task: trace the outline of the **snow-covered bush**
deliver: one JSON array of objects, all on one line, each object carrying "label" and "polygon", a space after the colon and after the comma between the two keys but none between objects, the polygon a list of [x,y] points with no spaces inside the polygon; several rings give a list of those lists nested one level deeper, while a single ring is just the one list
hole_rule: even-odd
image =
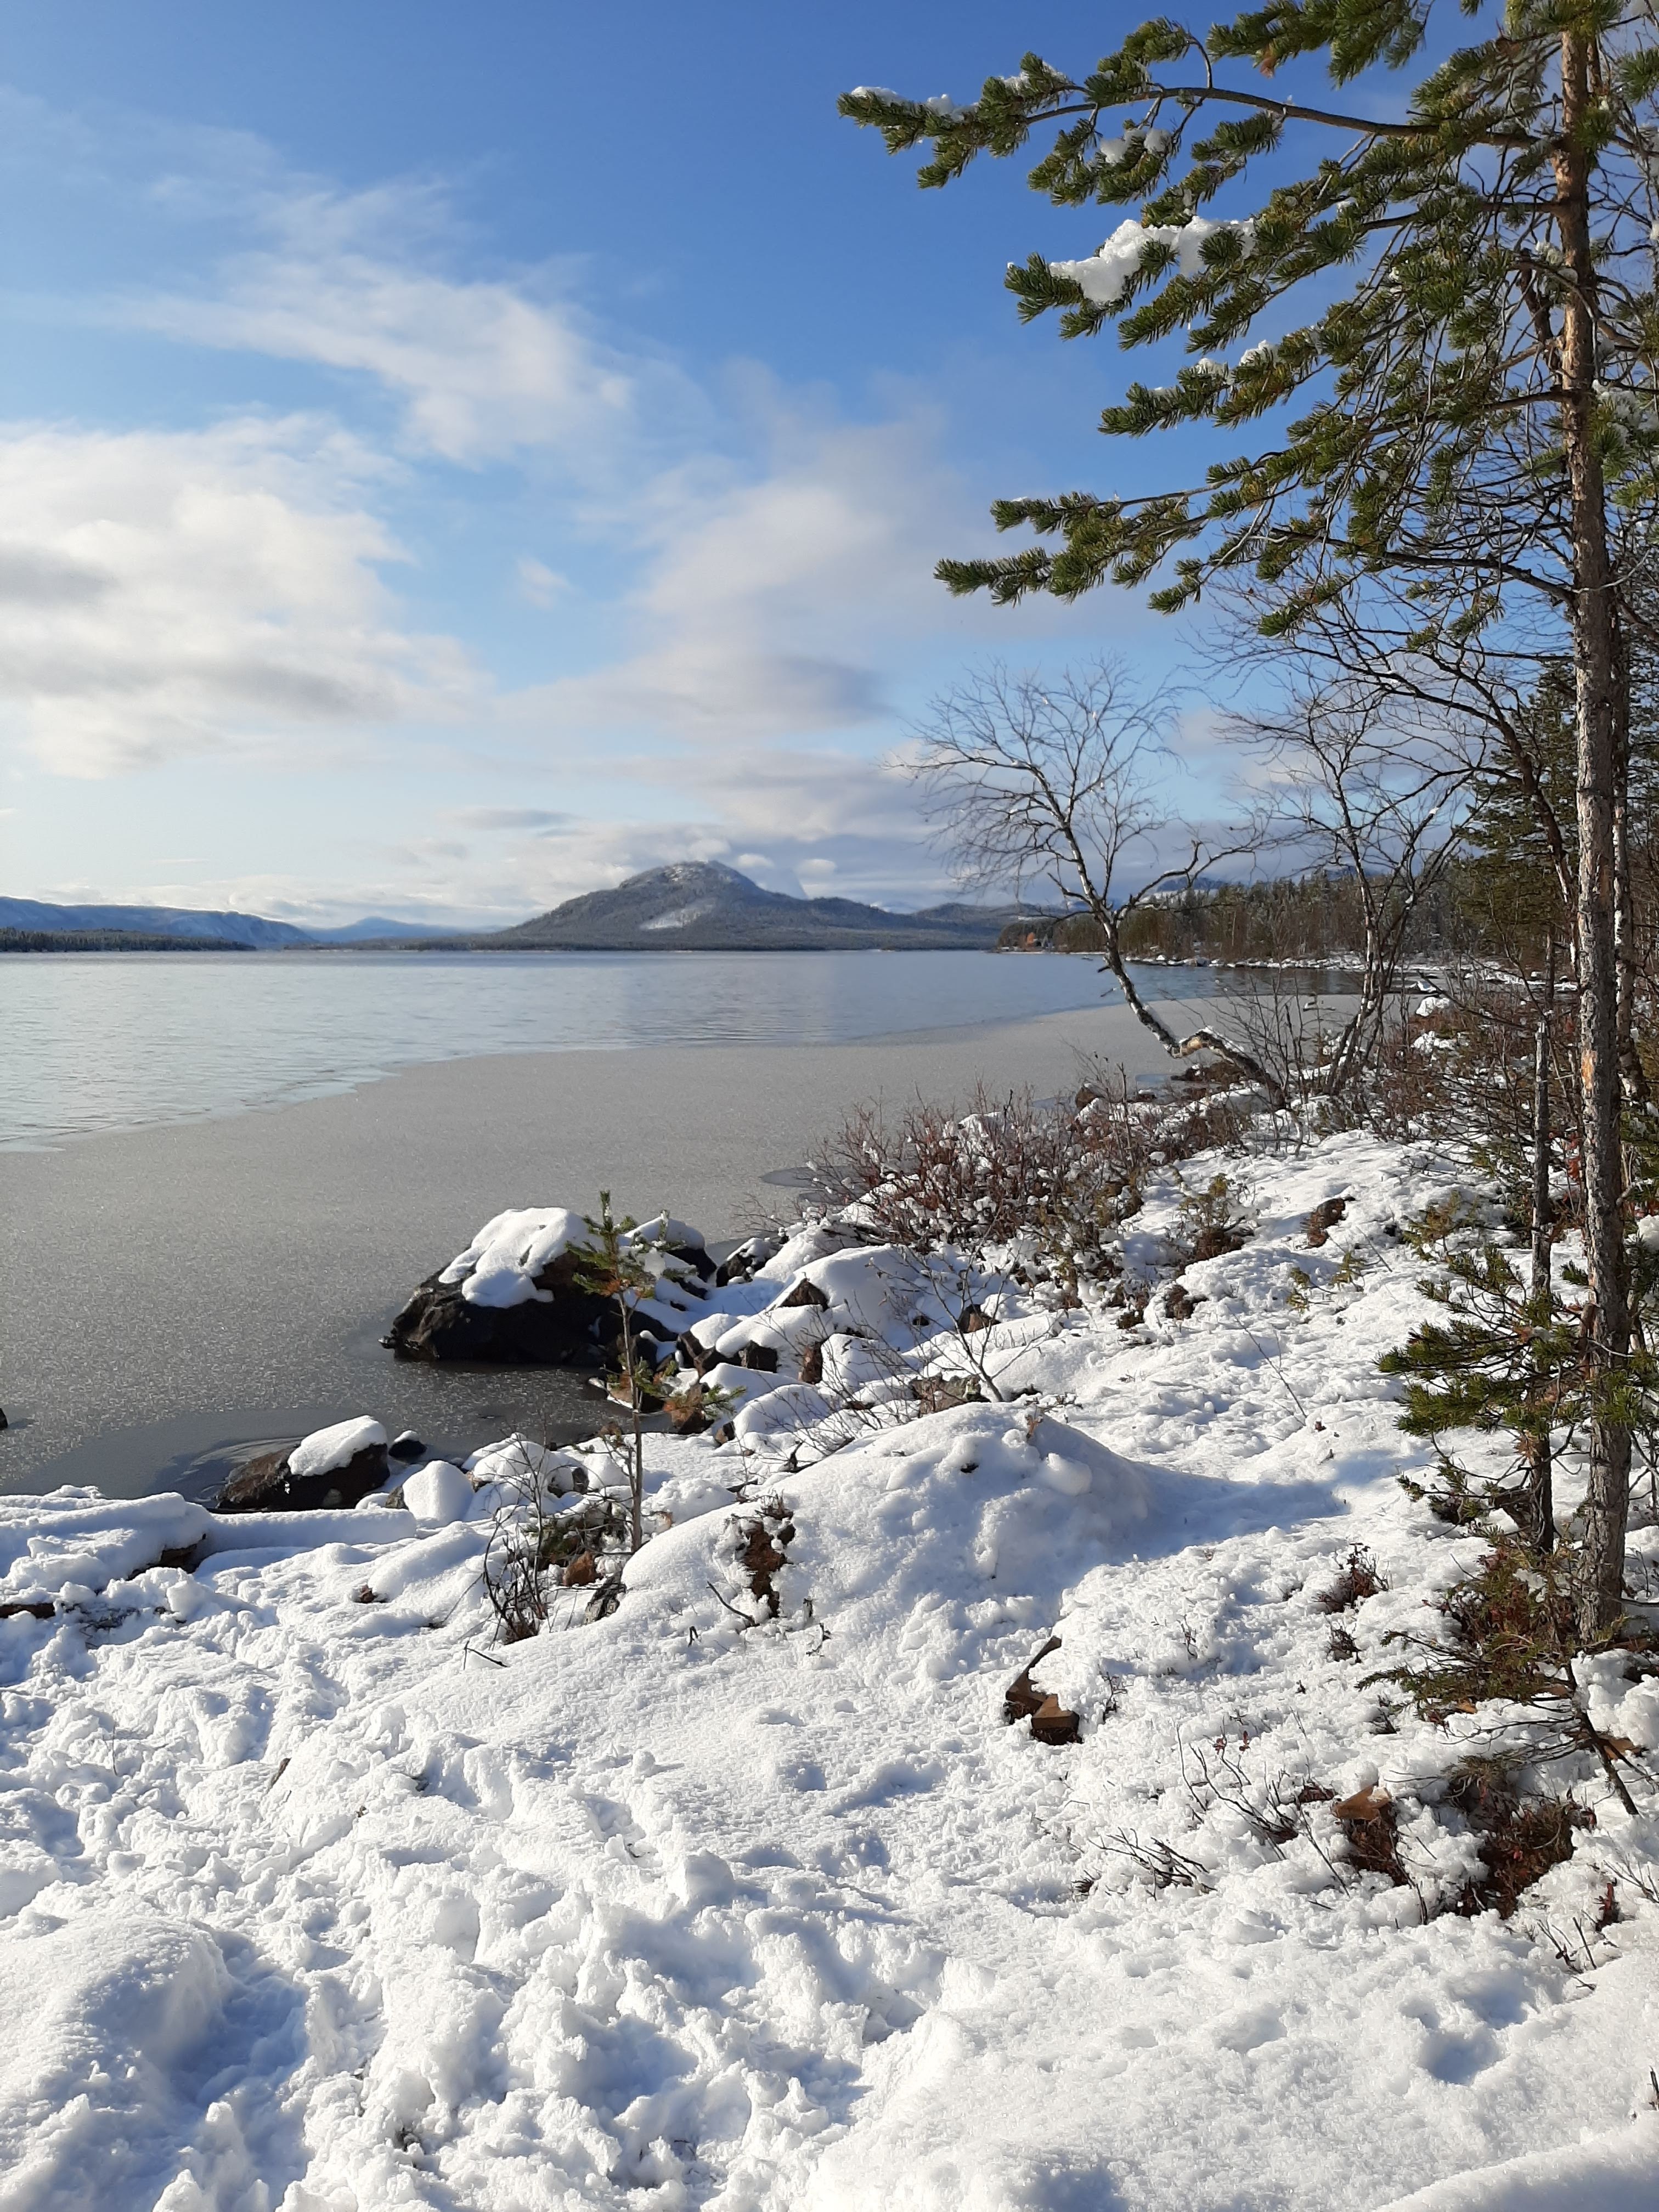
[{"label": "snow-covered bush", "polygon": [[629,1532],[628,1471],[604,1452],[561,1452],[516,1435],[477,1455],[471,1468],[480,1505],[490,1510],[491,1530],[480,1569],[483,1585],[501,1644],[514,1644],[537,1634],[548,1620],[556,1590],[593,1587],[591,1602],[599,1606],[613,1596]]}]

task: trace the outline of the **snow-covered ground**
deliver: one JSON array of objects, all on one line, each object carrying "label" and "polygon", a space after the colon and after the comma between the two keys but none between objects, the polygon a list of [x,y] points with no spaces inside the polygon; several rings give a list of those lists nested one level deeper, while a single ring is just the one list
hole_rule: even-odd
[{"label": "snow-covered ground", "polygon": [[[1437,1731],[1366,1674],[1397,1656],[1389,1632],[1434,1632],[1432,1601],[1480,1552],[1395,1483],[1425,1464],[1375,1364],[1423,1310],[1397,1226],[1450,1176],[1367,1138],[1250,1165],[1254,1232],[1243,1248],[1187,1269],[1193,1313],[1121,1333],[1110,1312],[1005,1322],[997,1387],[1040,1394],[880,1427],[793,1472],[757,1395],[732,1441],[649,1439],[658,1523],[610,1618],[583,1622],[591,1589],[562,1590],[542,1635],[501,1647],[479,1583],[489,1498],[434,1474],[402,1509],[218,1519],[180,1500],[0,1499],[0,2209],[106,2212],[708,2207],[710,2212],[1650,2212],[1659,2198],[1659,1916],[1652,1786],[1633,1769],[1634,1821],[1588,1765],[1552,1770],[1596,1819],[1510,1919],[1438,1911],[1475,1867],[1474,1842],[1443,1787],[1484,1716]],[[858,1305],[857,1254],[817,1267],[833,1304],[759,1312],[783,1283],[732,1290],[720,1351]],[[1395,1805],[1407,1885],[1354,1869],[1334,1807],[1369,1791]],[[1597,1723],[1638,1747],[1659,1746],[1659,1688],[1606,1668],[1593,1681]],[[1079,1718],[1080,1741],[1050,1744],[1004,1719],[1004,1693],[1052,1635],[1036,1685]],[[1358,1543],[1387,1586],[1337,1620],[1319,1605]],[[756,1524],[777,1552],[775,1619],[750,1587]],[[1328,1245],[1310,1249],[1305,1216],[1334,1195],[1351,1200]],[[1181,1195],[1169,1182],[1133,1225],[1154,1242]]]}]

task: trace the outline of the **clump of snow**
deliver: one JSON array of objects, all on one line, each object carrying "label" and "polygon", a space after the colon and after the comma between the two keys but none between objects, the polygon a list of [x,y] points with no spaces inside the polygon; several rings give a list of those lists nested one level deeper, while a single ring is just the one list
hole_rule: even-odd
[{"label": "clump of snow", "polygon": [[387,1444],[387,1432],[382,1425],[368,1417],[356,1417],[311,1433],[294,1446],[289,1455],[289,1469],[293,1477],[311,1479],[344,1467],[362,1452]]},{"label": "clump of snow", "polygon": [[[550,1303],[555,1294],[538,1282],[544,1271],[570,1251],[587,1249],[592,1240],[583,1216],[572,1209],[554,1207],[506,1209],[483,1225],[465,1249],[441,1272],[441,1283],[458,1285],[466,1303],[501,1310],[534,1301]],[[674,1327],[695,1279],[694,1270],[665,1246],[702,1247],[700,1232],[664,1213],[623,1234],[623,1243],[654,1278],[654,1293],[633,1301],[650,1318]]]},{"label": "clump of snow", "polygon": [[639,924],[641,930],[647,932],[675,930],[687,927],[703,917],[714,908],[716,901],[709,897],[664,912]]},{"label": "clump of snow", "polygon": [[474,1484],[538,1482],[549,1495],[568,1493],[573,1487],[573,1474],[581,1464],[574,1452],[550,1446],[516,1432],[471,1454],[464,1464]]},{"label": "clump of snow", "polygon": [[474,1486],[459,1467],[444,1461],[429,1461],[412,1472],[402,1485],[402,1502],[408,1510],[422,1523],[446,1523],[465,1518],[474,1502]]},{"label": "clump of snow", "polygon": [[1149,246],[1158,244],[1174,250],[1180,276],[1189,278],[1201,274],[1205,265],[1203,249],[1206,240],[1226,230],[1237,234],[1248,250],[1255,240],[1254,224],[1249,218],[1237,222],[1194,216],[1183,225],[1143,225],[1133,218],[1126,219],[1093,256],[1080,259],[1049,261],[1048,266],[1056,274],[1076,282],[1091,304],[1104,307],[1115,306],[1139,269]]},{"label": "clump of snow", "polygon": [[582,1215],[565,1207],[507,1209],[491,1218],[440,1274],[441,1283],[460,1285],[462,1297],[470,1304],[501,1310],[534,1300],[551,1302],[552,1293],[538,1286],[536,1279],[542,1270],[587,1237]]}]

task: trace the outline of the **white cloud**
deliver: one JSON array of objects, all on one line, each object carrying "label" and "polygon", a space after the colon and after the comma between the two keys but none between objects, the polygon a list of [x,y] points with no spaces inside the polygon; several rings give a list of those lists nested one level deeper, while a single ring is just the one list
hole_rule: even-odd
[{"label": "white cloud", "polygon": [[115,310],[124,321],[184,342],[360,373],[375,380],[400,402],[404,444],[457,463],[477,465],[532,448],[550,448],[582,477],[591,477],[635,435],[641,416],[673,415],[692,397],[690,384],[667,363],[608,342],[580,305],[559,292],[547,271],[526,272],[513,279],[448,276],[434,265],[450,225],[441,194],[428,185],[402,184],[349,196],[295,180],[254,202],[270,246],[228,257],[201,290],[131,296]]},{"label": "white cloud", "polygon": [[637,647],[606,667],[526,690],[514,703],[514,718],[551,728],[651,731],[709,745],[853,728],[889,715],[894,661],[915,659],[918,643],[969,636],[981,616],[952,605],[931,575],[938,548],[967,504],[959,482],[937,459],[933,425],[914,418],[869,426],[800,419],[775,404],[768,452],[750,472],[702,467],[664,475],[642,489],[635,503],[648,560],[622,612]]},{"label": "white cloud", "polygon": [[240,421],[196,434],[18,428],[0,437],[0,693],[32,752],[60,774],[96,776],[191,754],[365,733],[378,727],[453,719],[480,695],[480,678],[457,642],[404,631],[379,568],[402,557],[398,545],[358,496],[375,471],[371,457],[338,434],[309,421]]},{"label": "white cloud", "polygon": [[[126,887],[126,893],[331,919],[362,910],[512,920],[668,858],[724,858],[774,884],[917,904],[948,890],[905,787],[855,747],[891,744],[902,717],[981,643],[1099,629],[1110,611],[1037,606],[1012,616],[951,600],[932,578],[938,552],[983,541],[981,505],[940,457],[940,426],[924,412],[852,423],[742,368],[705,392],[675,365],[607,331],[586,307],[591,274],[483,270],[438,184],[399,182],[351,195],[286,171],[270,149],[234,134],[185,134],[156,184],[157,142],[137,132],[124,154],[94,131],[59,149],[59,161],[147,169],[150,202],[169,224],[235,250],[204,261],[199,281],[105,306],[100,343],[125,324],[198,346],[327,368],[351,436],[319,418],[234,419],[200,430],[0,429],[0,703],[48,768],[91,776],[208,753],[315,770],[305,852],[319,884],[351,884],[349,909],[295,872],[294,819],[269,823],[227,783],[219,883]],[[422,767],[434,766],[440,731],[450,804],[417,819],[407,786],[386,810],[409,834],[345,822],[326,772],[422,741]],[[404,555],[391,513],[422,558],[422,585],[496,623],[519,690],[504,696],[461,642],[413,631],[386,580]],[[477,491],[433,461],[513,470]],[[583,811],[454,801],[531,793]]]},{"label": "white cloud", "polygon": [[460,808],[455,818],[468,829],[482,832],[540,831],[569,823],[574,818],[567,812],[539,808],[519,808],[477,805]]},{"label": "white cloud", "polygon": [[544,608],[556,605],[561,598],[574,588],[569,578],[531,556],[520,556],[516,571],[520,598],[529,604]]}]

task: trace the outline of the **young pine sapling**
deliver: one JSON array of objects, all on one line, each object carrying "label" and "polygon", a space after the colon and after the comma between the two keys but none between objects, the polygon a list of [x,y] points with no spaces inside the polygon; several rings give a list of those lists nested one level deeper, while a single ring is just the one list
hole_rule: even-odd
[{"label": "young pine sapling", "polygon": [[619,1317],[618,1366],[609,1378],[611,1393],[629,1407],[630,1425],[627,1461],[629,1485],[629,1553],[636,1553],[644,1543],[644,1465],[642,1410],[645,1394],[655,1386],[655,1369],[641,1354],[637,1306],[653,1294],[658,1279],[646,1255],[656,1249],[654,1239],[629,1216],[614,1218],[609,1191],[601,1191],[599,1218],[583,1217],[588,1237],[579,1260],[574,1279],[579,1287],[594,1296],[614,1302]]}]

